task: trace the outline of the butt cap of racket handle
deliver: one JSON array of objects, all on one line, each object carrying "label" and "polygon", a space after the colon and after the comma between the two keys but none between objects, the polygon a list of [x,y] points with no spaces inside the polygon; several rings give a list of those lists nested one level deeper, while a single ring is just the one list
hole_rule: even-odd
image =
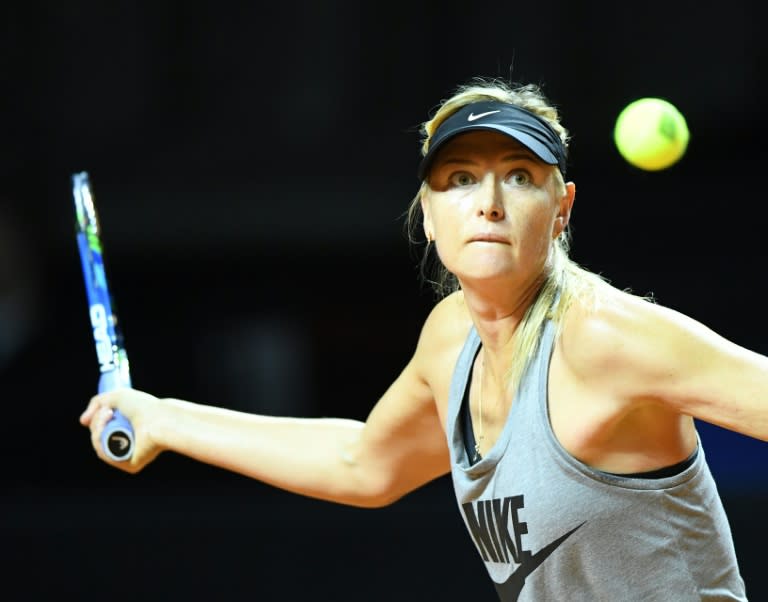
[{"label": "butt cap of racket handle", "polygon": [[101,435],[101,445],[106,455],[111,459],[115,461],[126,461],[131,457],[134,445],[134,435],[132,427],[127,418],[117,410],[114,410],[113,415],[106,425]]},{"label": "butt cap of racket handle", "polygon": [[[114,410],[112,418],[107,423],[101,435],[101,445],[106,455],[113,461],[125,461],[131,458],[134,446],[134,432],[128,419],[118,410]],[[98,386],[98,392],[100,393],[124,387],[130,387],[130,382],[125,383],[119,370],[115,369],[101,374]]]}]

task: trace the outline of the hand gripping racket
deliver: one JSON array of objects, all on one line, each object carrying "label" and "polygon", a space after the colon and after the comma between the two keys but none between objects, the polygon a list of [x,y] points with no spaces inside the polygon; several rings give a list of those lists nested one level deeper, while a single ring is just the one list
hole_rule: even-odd
[{"label": "hand gripping racket", "polygon": [[[90,318],[100,372],[98,387],[99,393],[123,387],[131,387],[128,358],[123,343],[107,282],[104,264],[99,222],[87,171],[72,175],[73,192],[76,217],[76,234],[84,279]],[[130,422],[116,409],[113,416],[107,424],[101,436],[102,447],[107,456],[116,461],[125,461],[131,457],[134,445],[134,434]]]}]

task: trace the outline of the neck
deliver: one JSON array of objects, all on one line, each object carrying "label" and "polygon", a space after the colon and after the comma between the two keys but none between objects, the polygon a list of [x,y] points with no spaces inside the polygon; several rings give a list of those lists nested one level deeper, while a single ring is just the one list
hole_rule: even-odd
[{"label": "neck", "polygon": [[508,352],[511,348],[515,333],[529,307],[533,304],[544,282],[545,275],[540,274],[523,286],[517,287],[513,290],[509,285],[497,287],[487,285],[475,286],[462,282],[462,289],[466,305],[483,345],[486,363],[498,364],[495,358],[509,358]]}]

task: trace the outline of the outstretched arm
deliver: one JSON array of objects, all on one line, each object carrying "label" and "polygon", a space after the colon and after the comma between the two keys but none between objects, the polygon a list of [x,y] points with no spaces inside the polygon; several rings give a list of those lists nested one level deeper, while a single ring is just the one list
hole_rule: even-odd
[{"label": "outstretched arm", "polygon": [[[163,451],[173,451],[203,462],[242,474],[295,493],[350,505],[372,507],[388,504],[449,470],[447,445],[430,386],[423,375],[423,334],[414,357],[377,403],[365,422],[344,419],[275,417],[251,414],[174,399],[160,399],[130,388],[95,396],[81,418],[82,424],[91,428],[93,445],[102,460],[129,472],[137,472]],[[99,435],[110,416],[111,408],[117,408],[132,421],[136,435],[136,451],[128,462],[111,462],[101,451]]]}]

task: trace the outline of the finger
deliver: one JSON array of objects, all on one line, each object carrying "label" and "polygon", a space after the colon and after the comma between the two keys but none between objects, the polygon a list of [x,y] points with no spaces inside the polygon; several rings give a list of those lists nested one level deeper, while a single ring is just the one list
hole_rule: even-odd
[{"label": "finger", "polygon": [[92,419],[101,407],[112,406],[112,395],[108,392],[98,394],[92,397],[85,411],[80,415],[80,423],[87,427]]},{"label": "finger", "polygon": [[112,417],[114,411],[108,407],[101,407],[93,416],[90,423],[91,435],[91,441],[94,448],[99,456],[105,459],[102,448],[101,441],[101,435],[108,422]]},{"label": "finger", "polygon": [[94,415],[98,410],[101,406],[100,400],[98,396],[94,396],[90,401],[88,405],[81,415],[79,419],[80,423],[85,426],[89,426],[90,423]]},{"label": "finger", "polygon": [[112,417],[115,411],[110,407],[104,406],[97,412],[97,423],[100,430],[104,429],[109,421]]}]

